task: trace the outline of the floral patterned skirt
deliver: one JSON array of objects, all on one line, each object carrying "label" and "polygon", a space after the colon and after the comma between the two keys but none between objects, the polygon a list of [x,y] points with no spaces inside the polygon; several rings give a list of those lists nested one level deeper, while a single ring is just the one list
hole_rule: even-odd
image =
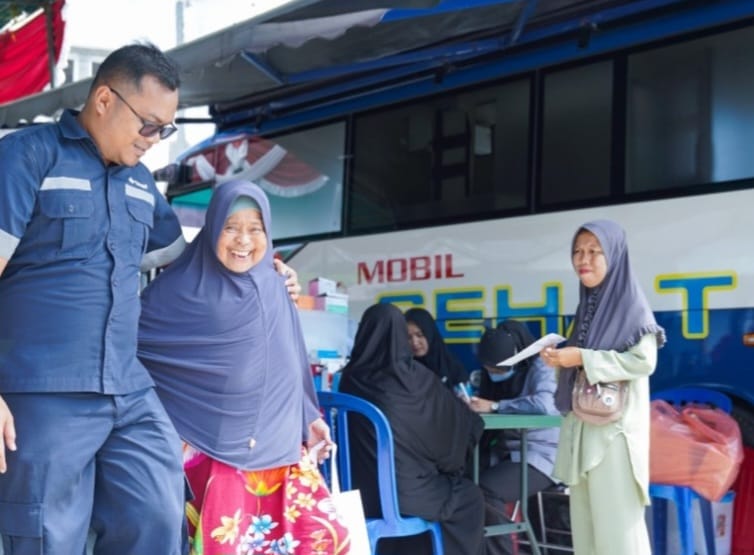
[{"label": "floral patterned skirt", "polygon": [[187,503],[187,512],[192,555],[242,555],[261,554],[284,555],[345,555],[349,553],[350,541],[347,530],[337,519],[328,490],[315,464],[302,451],[302,460],[295,465],[256,471],[242,471],[218,461],[185,445],[184,450],[184,469],[196,499]]}]

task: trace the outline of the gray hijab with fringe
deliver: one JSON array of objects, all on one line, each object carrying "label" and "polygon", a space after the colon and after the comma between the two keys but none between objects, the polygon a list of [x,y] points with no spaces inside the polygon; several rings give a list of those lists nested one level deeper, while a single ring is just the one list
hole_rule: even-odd
[{"label": "gray hijab with fringe", "polygon": [[[571,333],[567,345],[596,350],[613,350],[624,352],[638,343],[643,336],[652,333],[656,335],[658,348],[663,346],[666,340],[664,329],[658,325],[644,293],[630,266],[625,231],[615,222],[608,220],[596,220],[582,224],[572,238],[572,252],[578,233],[587,230],[596,236],[604,252],[607,264],[607,273],[602,283],[592,289],[579,284],[579,301]],[[575,368],[564,368],[560,370],[555,398],[556,407],[564,414],[571,410],[572,389],[575,379]]]}]

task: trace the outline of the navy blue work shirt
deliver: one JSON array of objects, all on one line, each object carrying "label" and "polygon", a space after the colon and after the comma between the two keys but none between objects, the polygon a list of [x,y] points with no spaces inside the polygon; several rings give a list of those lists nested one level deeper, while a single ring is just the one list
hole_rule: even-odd
[{"label": "navy blue work shirt", "polygon": [[107,394],[126,394],[154,384],[136,355],[139,313],[140,268],[145,269],[172,261],[185,246],[177,218],[157,188],[148,169],[142,163],[133,167],[106,165],[92,139],[76,120],[76,112],[68,111],[56,123],[30,127],[10,134],[0,140],[0,254],[8,263],[0,278],[0,394],[15,392],[97,392]]}]

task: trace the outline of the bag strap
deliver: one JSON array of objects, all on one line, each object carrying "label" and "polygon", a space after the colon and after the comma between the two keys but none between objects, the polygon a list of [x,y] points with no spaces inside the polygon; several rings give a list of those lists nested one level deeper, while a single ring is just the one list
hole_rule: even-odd
[{"label": "bag strap", "polygon": [[666,401],[661,399],[656,399],[651,401],[651,412],[660,416],[667,417],[676,421],[681,421],[680,411],[675,407]]},{"label": "bag strap", "polygon": [[725,435],[717,430],[713,427],[714,421],[711,417],[717,409],[712,409],[688,406],[681,411],[681,416],[684,422],[703,440],[709,441],[719,444],[726,444],[727,439]]},{"label": "bag strap", "polygon": [[336,495],[340,494],[340,485],[338,471],[337,456],[337,446],[334,442],[331,447],[330,460],[331,494]]},{"label": "bag strap", "polygon": [[[337,444],[333,443],[332,442],[329,460],[330,462],[331,494],[339,494],[341,490],[337,466]],[[324,447],[325,442],[323,441],[316,445],[307,453],[310,460],[315,466],[318,465],[318,458],[317,456],[320,449]]]}]

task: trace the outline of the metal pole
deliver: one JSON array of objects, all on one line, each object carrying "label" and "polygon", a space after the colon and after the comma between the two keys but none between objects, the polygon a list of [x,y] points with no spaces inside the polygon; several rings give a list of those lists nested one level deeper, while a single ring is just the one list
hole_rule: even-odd
[{"label": "metal pole", "polygon": [[[189,0],[176,0],[175,7],[175,19],[176,47],[185,43],[185,24],[186,8],[190,6]],[[189,146],[184,125],[178,125],[178,131],[174,140],[169,146],[169,160],[175,160],[177,156],[185,151]],[[179,109],[177,113],[177,119],[184,120],[185,109]]]},{"label": "metal pole", "polygon": [[184,41],[184,0],[176,0],[175,11],[176,33],[176,46],[180,46]]},{"label": "metal pole", "polygon": [[44,12],[46,24],[46,33],[48,52],[48,65],[50,77],[50,88],[55,88],[56,85],[55,80],[56,67],[55,52],[55,40],[53,22],[53,5],[56,0],[50,0],[44,4]]}]

